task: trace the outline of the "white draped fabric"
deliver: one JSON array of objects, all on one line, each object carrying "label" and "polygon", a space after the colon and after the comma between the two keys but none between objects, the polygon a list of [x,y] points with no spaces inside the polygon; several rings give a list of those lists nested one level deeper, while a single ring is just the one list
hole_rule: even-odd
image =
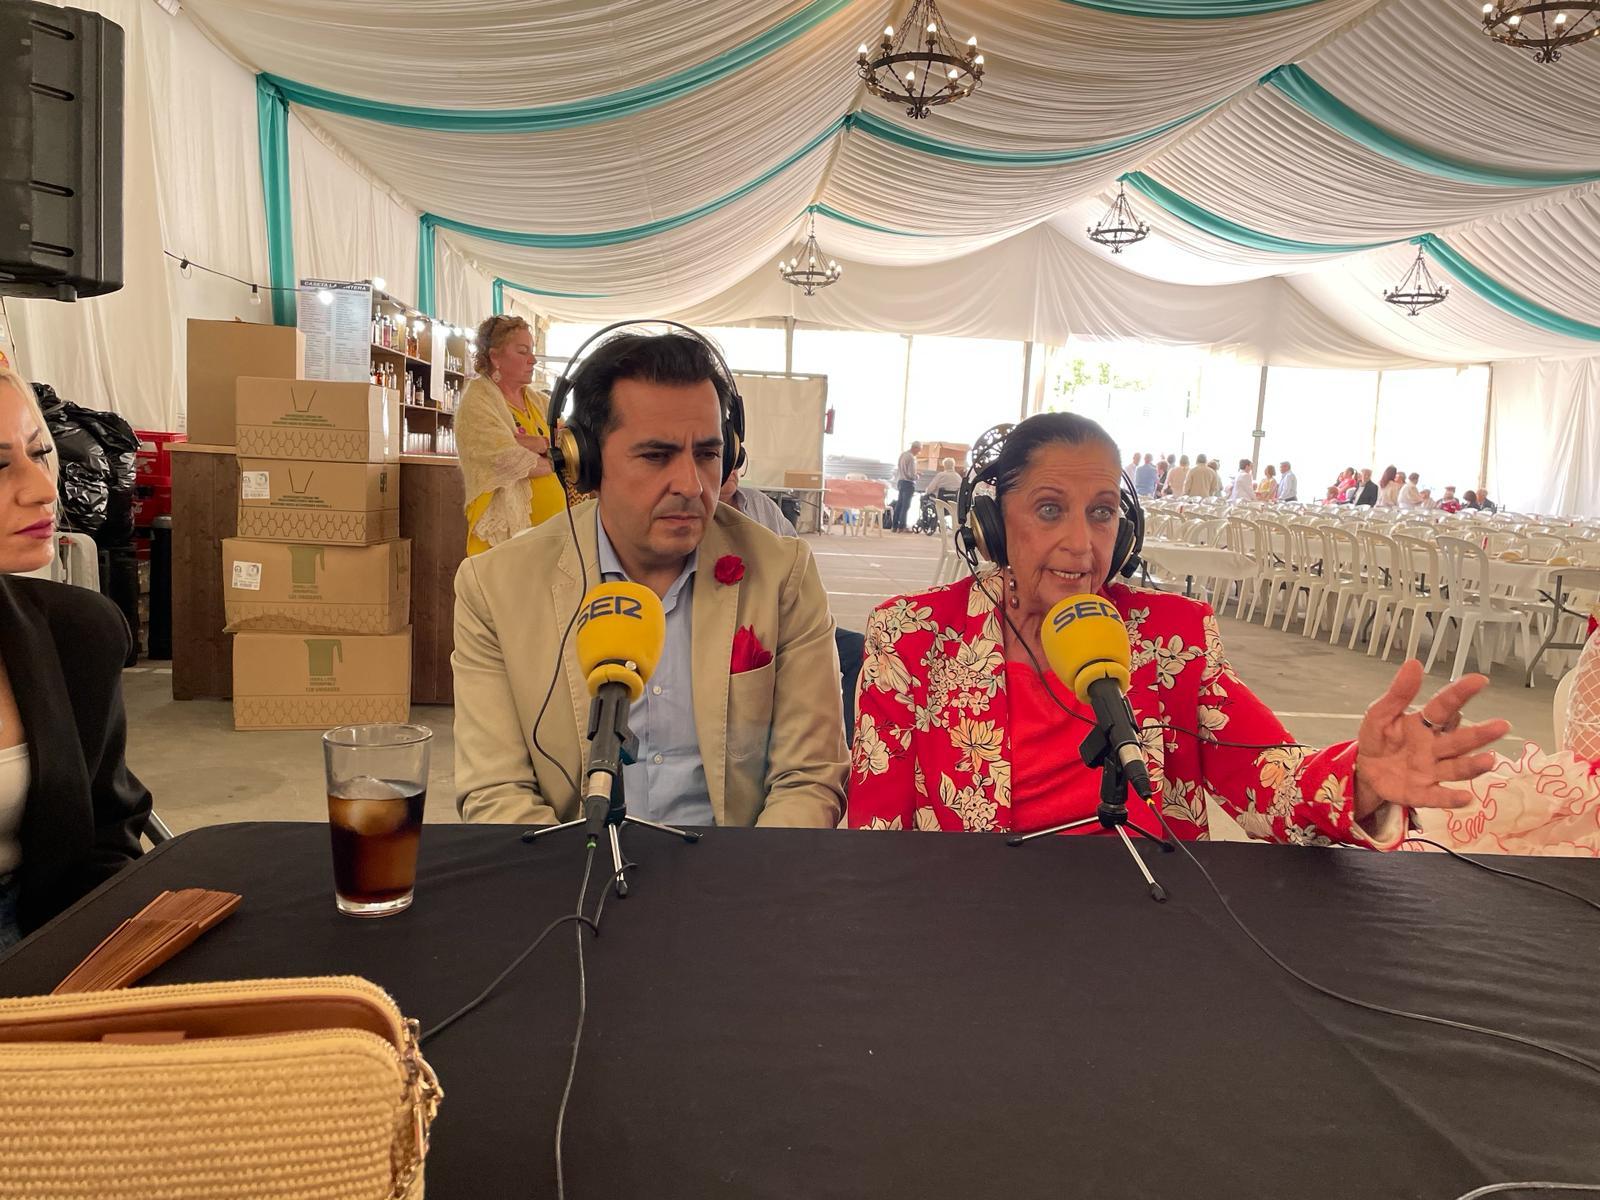
[{"label": "white draped fabric", "polygon": [[[189,315],[268,318],[235,283],[178,275],[162,247],[250,280],[267,278],[253,72],[284,80],[290,97],[289,171],[295,274],[386,278],[396,294],[418,295],[418,221],[436,217],[435,312],[467,325],[488,311],[495,277],[519,310],[584,322],[655,312],[715,323],[768,322],[1057,342],[1074,335],[1208,346],[1278,365],[1365,367],[1497,361],[1496,402],[1521,413],[1544,401],[1586,413],[1600,341],[1575,321],[1600,327],[1600,187],[1492,177],[1600,173],[1600,43],[1575,48],[1550,67],[1484,37],[1466,0],[1318,0],[1270,14],[1209,20],[1126,18],[1062,0],[941,0],[951,30],[979,35],[987,73],[975,95],[917,122],[866,93],[855,74],[855,48],[904,16],[907,0],[605,0],[188,0],[176,19],[145,0],[91,0],[129,30],[127,291],[75,307],[9,304],[30,372],[167,428],[182,410],[182,323]],[[1433,233],[1498,285],[1556,314],[1544,323],[1509,313],[1433,265],[1453,291],[1447,303],[1412,319],[1381,301],[1417,252],[1408,239]],[[1128,193],[1151,238],[1112,257],[1083,236],[1133,170],[1178,197],[1177,206]],[[778,280],[773,262],[802,236],[812,208],[823,250],[846,266],[843,282],[808,299]],[[1289,64],[1354,116],[1319,115],[1263,76]],[[1552,440],[1577,419],[1540,426],[1544,458],[1577,461]],[[1562,485],[1563,504],[1578,503],[1583,487]]]},{"label": "white draped fabric", "polygon": [[1488,458],[1490,495],[1502,506],[1525,512],[1600,514],[1600,358],[1563,361],[1522,360],[1495,364],[1493,373],[1492,412]]}]

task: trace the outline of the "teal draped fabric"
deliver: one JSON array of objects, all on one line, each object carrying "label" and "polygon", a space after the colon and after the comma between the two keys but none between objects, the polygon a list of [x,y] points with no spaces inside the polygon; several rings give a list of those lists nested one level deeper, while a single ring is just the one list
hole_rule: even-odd
[{"label": "teal draped fabric", "polygon": [[1308,6],[1320,0],[1065,0],[1080,7],[1121,15],[1165,19],[1221,19],[1264,15]]},{"label": "teal draped fabric", "polygon": [[812,0],[784,20],[737,47],[657,81],[598,97],[548,106],[499,109],[446,109],[394,104],[347,95],[276,76],[266,76],[290,102],[316,109],[390,125],[447,132],[517,133],[567,129],[646,112],[738,72],[788,44],[847,7],[855,0]]},{"label": "teal draped fabric", "polygon": [[806,212],[858,228],[899,237],[923,238],[935,235],[900,230],[880,225],[852,216],[825,204],[812,204],[807,207]]},{"label": "teal draped fabric", "polygon": [[497,278],[492,281],[492,315],[501,315],[504,311],[504,300],[505,280]]},{"label": "teal draped fabric", "polygon": [[733,191],[679,214],[628,228],[588,233],[555,234],[514,231],[475,225],[432,214],[425,214],[424,219],[439,227],[474,237],[503,244],[542,249],[583,249],[628,243],[673,230],[719,210],[755,191],[806,157],[831,139],[846,126],[848,117],[841,117],[793,154]]},{"label": "teal draped fabric", "polygon": [[425,213],[420,218],[418,240],[418,306],[422,313],[430,317],[436,316],[436,226],[430,215]]},{"label": "teal draped fabric", "polygon": [[269,275],[274,323],[281,325],[294,325],[296,321],[296,285],[293,246],[293,232],[288,143],[288,107],[285,97],[263,76],[257,75],[258,143],[264,202]]},{"label": "teal draped fabric", "polygon": [[1423,246],[1439,265],[1460,283],[1496,307],[1540,329],[1579,340],[1600,341],[1600,327],[1565,316],[1513,290],[1476,267],[1436,235],[1425,234],[1411,241]]},{"label": "teal draped fabric", "polygon": [[1358,252],[1394,243],[1405,239],[1355,244],[1330,244],[1306,242],[1280,237],[1236,223],[1190,201],[1141,172],[1131,172],[1122,176],[1121,180],[1174,217],[1219,239],[1249,249],[1279,253],[1302,254],[1333,254]]},{"label": "teal draped fabric", "polygon": [[593,299],[608,298],[610,294],[596,293],[575,293],[550,290],[519,283],[498,277],[494,282],[497,313],[503,311],[504,289],[508,288],[528,294],[549,297],[575,299]]},{"label": "teal draped fabric", "polygon": [[850,127],[883,141],[946,159],[985,166],[1027,167],[1060,165],[1092,158],[1120,149],[1136,145],[1183,125],[1208,112],[1215,106],[1208,107],[1174,119],[1150,129],[1129,134],[1092,146],[1050,151],[1005,151],[966,146],[937,139],[863,111],[853,112],[847,120]]},{"label": "teal draped fabric", "polygon": [[1471,184],[1523,188],[1568,186],[1600,180],[1600,172],[1533,172],[1475,164],[1439,154],[1400,137],[1367,119],[1319,84],[1302,69],[1291,64],[1276,68],[1260,80],[1328,127],[1373,152],[1422,173]]}]

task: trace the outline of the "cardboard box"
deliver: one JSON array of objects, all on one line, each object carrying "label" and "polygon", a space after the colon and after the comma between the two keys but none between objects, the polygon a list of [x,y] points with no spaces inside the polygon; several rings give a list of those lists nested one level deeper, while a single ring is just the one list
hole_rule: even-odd
[{"label": "cardboard box", "polygon": [[375,636],[286,633],[241,633],[234,638],[234,721],[236,729],[327,729],[346,724],[406,721],[410,713],[411,633],[409,629],[394,634]]},{"label": "cardboard box", "polygon": [[285,631],[357,634],[392,634],[405,629],[410,623],[411,541],[390,541],[368,547],[268,542],[231,538],[223,541],[223,588],[227,632],[256,631]]},{"label": "cardboard box", "polygon": [[210,445],[235,446],[236,430],[236,382],[240,376],[273,377],[296,379],[304,375],[304,336],[295,328],[246,322],[189,320],[187,330],[187,433],[192,442]]},{"label": "cardboard box", "polygon": [[242,458],[264,458],[357,463],[399,462],[402,435],[399,393],[366,383],[243,377],[237,381],[237,453]]},{"label": "cardboard box", "polygon": [[823,487],[823,477],[821,473],[790,471],[786,471],[784,477],[784,487],[794,489],[819,489]]},{"label": "cardboard box", "polygon": [[399,532],[399,465],[331,463],[274,459],[240,459],[240,500],[238,536],[251,539],[314,544],[370,545],[396,538]]}]

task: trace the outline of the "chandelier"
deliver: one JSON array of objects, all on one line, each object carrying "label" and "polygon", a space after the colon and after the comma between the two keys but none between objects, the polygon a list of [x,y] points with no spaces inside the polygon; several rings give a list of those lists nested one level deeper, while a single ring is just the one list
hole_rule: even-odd
[{"label": "chandelier", "polygon": [[914,0],[898,31],[887,25],[877,49],[871,52],[864,42],[858,50],[858,70],[868,89],[891,103],[904,104],[909,118],[924,119],[932,107],[968,97],[980,82],[984,72],[984,56],[978,52],[976,35],[961,44],[943,23],[935,0]]},{"label": "chandelier", "polygon": [[838,281],[842,274],[842,270],[835,260],[827,259],[818,246],[815,235],[815,215],[812,214],[808,236],[798,252],[786,261],[781,259],[778,264],[780,275],[785,282],[801,288],[807,296],[813,295],[818,289],[829,286]]},{"label": "chandelier", "polygon": [[1414,317],[1421,311],[1443,302],[1449,294],[1448,286],[1438,284],[1433,278],[1426,262],[1423,248],[1419,246],[1417,256],[1410,268],[1396,287],[1385,289],[1384,298],[1386,302],[1405,309],[1408,315]]},{"label": "chandelier", "polygon": [[1135,218],[1125,194],[1125,185],[1120,180],[1118,196],[1107,212],[1096,225],[1087,230],[1088,237],[1098,244],[1109,247],[1113,254],[1119,254],[1124,246],[1133,245],[1149,235],[1149,226]]},{"label": "chandelier", "polygon": [[1560,60],[1562,48],[1586,41],[1600,33],[1600,0],[1500,0],[1483,4],[1483,30],[1491,38],[1512,46],[1533,49],[1535,62],[1552,63]]}]

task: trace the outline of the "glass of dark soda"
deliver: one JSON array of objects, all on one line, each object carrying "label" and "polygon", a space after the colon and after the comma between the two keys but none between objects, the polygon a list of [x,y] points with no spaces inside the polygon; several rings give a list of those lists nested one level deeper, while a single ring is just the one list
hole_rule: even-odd
[{"label": "glass of dark soda", "polygon": [[429,770],[430,728],[408,724],[373,724],[339,727],[323,736],[337,909],[349,915],[377,917],[403,912],[412,903]]}]

